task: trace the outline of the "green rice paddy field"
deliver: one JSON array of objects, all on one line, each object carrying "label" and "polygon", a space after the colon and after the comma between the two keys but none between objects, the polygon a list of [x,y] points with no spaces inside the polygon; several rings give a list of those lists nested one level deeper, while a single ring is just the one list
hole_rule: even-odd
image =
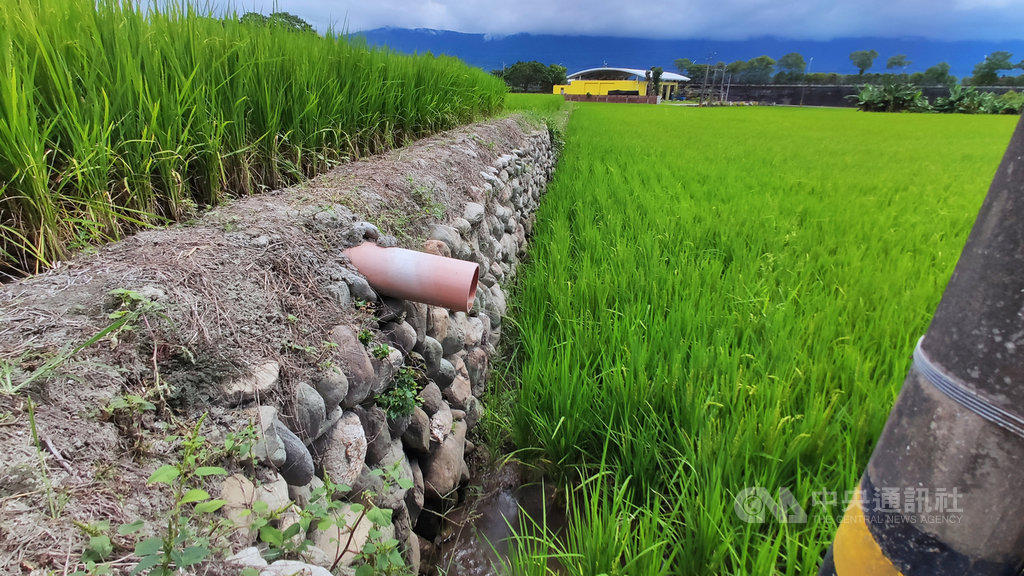
[{"label": "green rice paddy field", "polygon": [[211,3],[174,0],[149,3],[144,0],[26,0],[0,3],[0,141],[0,273],[39,271],[89,245],[112,241],[138,228],[193,217],[197,207],[213,206],[229,198],[283,186],[324,171],[342,161],[384,150],[491,114],[500,109],[507,89],[501,80],[452,58],[402,54],[372,47],[331,32],[326,36],[240,22],[235,13],[220,14]]},{"label": "green rice paddy field", "polygon": [[[522,271],[516,291],[519,348],[514,366],[522,386],[512,425],[522,461],[538,462],[561,479],[587,478],[570,499],[570,534],[555,548],[569,574],[815,574],[852,490],[869,457],[910,364],[914,343],[925,331],[1012,132],[1016,118],[992,116],[866,114],[848,110],[761,108],[714,109],[588,104],[573,111],[561,162],[539,215],[529,263]],[[751,487],[790,491],[809,516],[806,523],[744,523],[733,508],[736,495]],[[522,557],[515,561],[520,572],[544,574],[542,563]],[[521,541],[521,548],[543,550],[544,543]]]}]

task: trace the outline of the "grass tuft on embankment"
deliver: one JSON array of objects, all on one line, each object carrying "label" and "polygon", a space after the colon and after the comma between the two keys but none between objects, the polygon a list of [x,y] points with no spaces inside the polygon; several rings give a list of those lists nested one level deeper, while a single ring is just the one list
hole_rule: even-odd
[{"label": "grass tuft on embankment", "polygon": [[0,269],[34,270],[53,263],[78,248],[113,239],[137,227],[190,216],[196,207],[213,206],[225,198],[281,186],[325,169],[342,160],[373,152],[492,113],[502,107],[506,89],[500,80],[449,57],[403,55],[369,47],[334,34],[323,36],[275,27],[239,23],[235,15],[222,16],[180,0],[150,5],[140,0],[24,0],[0,3],[0,133]]},{"label": "grass tuft on embankment", "polygon": [[[544,562],[535,558],[552,546],[569,575],[618,574],[728,575],[815,574],[909,367],[916,339],[925,331],[1013,129],[1014,118],[863,114],[848,110],[720,109],[584,104],[574,110],[562,159],[538,216],[528,264],[521,271],[513,297],[519,352],[515,367],[522,385],[512,424],[519,457],[584,488],[570,497],[570,536],[519,542],[524,553],[513,561],[517,573],[544,574]],[[735,503],[758,507],[757,486],[776,499],[786,488],[808,515],[806,523],[781,523],[769,514],[763,523],[743,521]]]}]

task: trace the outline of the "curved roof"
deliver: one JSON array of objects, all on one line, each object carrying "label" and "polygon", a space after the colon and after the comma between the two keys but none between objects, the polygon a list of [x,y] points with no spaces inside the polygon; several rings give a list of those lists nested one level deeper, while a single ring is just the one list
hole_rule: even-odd
[{"label": "curved roof", "polygon": [[[568,80],[578,80],[582,79],[586,76],[602,75],[606,74],[613,75],[620,75],[628,77],[636,76],[643,80],[648,70],[612,67],[601,67],[583,70],[572,74],[568,76]],[[665,71],[660,78],[664,81],[689,81],[690,78],[679,74]]]}]

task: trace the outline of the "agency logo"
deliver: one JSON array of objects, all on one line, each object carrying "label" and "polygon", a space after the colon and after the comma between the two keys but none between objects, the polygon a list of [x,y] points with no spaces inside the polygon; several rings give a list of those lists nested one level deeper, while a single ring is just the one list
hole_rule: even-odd
[{"label": "agency logo", "polygon": [[749,523],[763,523],[769,518],[773,518],[780,523],[807,523],[807,514],[788,488],[782,487],[775,496],[764,487],[749,487],[738,493],[734,501],[734,509],[738,517],[743,521]]}]

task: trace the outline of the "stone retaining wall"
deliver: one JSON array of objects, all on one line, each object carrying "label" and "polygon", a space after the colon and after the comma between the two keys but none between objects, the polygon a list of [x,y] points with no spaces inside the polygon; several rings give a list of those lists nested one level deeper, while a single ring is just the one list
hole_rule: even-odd
[{"label": "stone retaining wall", "polygon": [[[368,537],[369,526],[356,503],[392,510],[385,536],[394,535],[409,566],[427,574],[433,569],[439,528],[436,515],[470,477],[466,459],[475,448],[466,436],[481,419],[490,359],[502,336],[507,294],[556,160],[548,130],[511,117],[447,132],[383,156],[350,163],[296,188],[240,200],[182,226],[141,233],[32,278],[0,286],[0,352],[13,382],[24,381],[35,368],[33,361],[102,333],[113,319],[145,302],[151,312],[70,356],[53,374],[36,380],[22,391],[39,399],[34,418],[61,466],[51,468],[50,483],[68,494],[61,521],[48,518],[43,507],[0,508],[8,520],[10,549],[0,543],[0,561],[8,554],[24,558],[78,558],[87,541],[70,520],[128,522],[138,510],[149,510],[146,533],[161,534],[168,495],[145,481],[159,466],[180,460],[180,440],[163,440],[168,430],[186,430],[200,420],[204,436],[215,444],[251,425],[258,437],[252,451],[259,464],[206,487],[228,502],[221,512],[235,524],[232,563],[260,567],[263,574],[293,573],[297,567],[323,575],[338,557],[344,573]],[[365,240],[478,262],[480,284],[470,313],[379,296],[341,252]],[[278,513],[273,521],[283,531],[310,502],[325,478],[352,489],[330,495],[343,503],[335,513],[354,533],[334,527],[306,534],[316,545],[292,563],[267,566],[251,528],[255,501]],[[38,455],[23,440],[30,437],[27,413],[18,396],[0,396],[0,411],[14,415],[0,437],[19,444],[0,465],[0,475],[37,465]],[[380,400],[402,382],[416,381],[419,400],[411,414],[390,414]],[[157,406],[131,412],[115,406],[113,400],[139,396]],[[63,532],[43,542],[29,528],[42,523]],[[78,490],[83,478],[112,483],[108,489]],[[117,470],[116,479],[96,471]]]},{"label": "stone retaining wall", "polygon": [[[343,368],[331,378],[296,386],[288,418],[270,406],[258,409],[263,439],[256,451],[265,465],[278,469],[294,501],[302,501],[321,481],[314,473],[319,467],[335,483],[352,487],[349,497],[358,501],[362,493],[373,492],[375,504],[393,510],[394,534],[401,543],[408,563],[416,570],[431,571],[429,563],[421,565],[421,557],[435,558],[439,528],[435,519],[471,475],[465,458],[475,448],[466,436],[480,420],[484,409],[480,399],[486,389],[489,361],[502,335],[502,320],[508,307],[502,284],[511,281],[533,225],[535,212],[556,161],[546,132],[537,133],[479,173],[485,202],[466,202],[458,219],[432,225],[423,247],[425,252],[477,262],[481,271],[476,299],[469,313],[384,297],[379,300],[378,328],[390,347],[387,357],[378,359],[360,339],[358,326],[337,325],[329,333]],[[420,367],[430,381],[420,392],[422,403],[411,415],[393,418],[373,400],[395,385],[395,374],[406,366]],[[336,535],[317,534],[317,542],[328,558],[339,554]],[[365,222],[354,226],[365,239],[379,240],[379,232]],[[371,300],[375,296],[357,281],[349,290]],[[385,482],[374,470],[392,470],[391,482]],[[401,489],[395,482],[398,478],[410,481],[413,488]],[[424,508],[432,508],[434,513],[426,522],[420,522]],[[317,551],[310,558],[322,557]]]}]

